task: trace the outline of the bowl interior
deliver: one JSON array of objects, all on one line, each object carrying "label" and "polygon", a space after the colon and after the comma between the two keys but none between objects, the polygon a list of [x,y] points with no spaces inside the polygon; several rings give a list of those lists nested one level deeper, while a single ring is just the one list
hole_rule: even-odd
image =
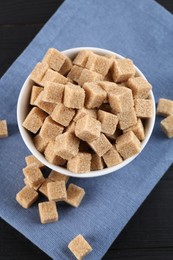
[{"label": "bowl interior", "polygon": [[[26,129],[21,126],[28,113],[31,107],[29,104],[30,96],[32,87],[34,83],[29,76],[24,83],[20,92],[17,105],[17,119],[19,130],[24,141],[26,145],[32,154],[40,161],[48,167],[53,170],[57,171],[61,173],[69,176],[85,178],[86,177],[95,177],[104,175],[116,171],[125,166],[135,159],[139,154],[139,153],[125,160],[121,163],[117,165],[112,167],[106,168],[102,170],[91,171],[86,173],[78,174],[72,172],[60,166],[52,165],[54,164],[49,163],[41,153],[37,151],[33,143],[32,139],[33,135],[29,133]],[[155,118],[155,102],[152,90],[150,92],[150,97],[153,103],[152,118],[146,120],[145,125],[145,133],[146,135],[144,141],[141,142],[141,152],[147,143],[151,135],[154,126]],[[124,57],[116,53],[104,49],[85,47],[80,48],[74,48],[61,52],[73,59],[80,50],[85,49],[89,49],[93,51],[98,54],[103,55],[111,54],[115,55],[119,58],[124,58]],[[136,66],[137,75],[139,75],[145,78],[145,77],[139,69]]]}]

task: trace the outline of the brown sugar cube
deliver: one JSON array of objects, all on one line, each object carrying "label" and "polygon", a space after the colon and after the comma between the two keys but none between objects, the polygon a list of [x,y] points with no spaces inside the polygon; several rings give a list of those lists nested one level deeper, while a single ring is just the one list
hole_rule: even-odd
[{"label": "brown sugar cube", "polygon": [[67,75],[67,74],[71,69],[73,65],[72,61],[71,60],[71,59],[66,56],[66,59],[64,63],[59,71],[59,73],[63,75]]},{"label": "brown sugar cube", "polygon": [[42,183],[35,185],[29,182],[27,178],[24,178],[24,181],[25,185],[30,186],[28,187],[35,189],[33,190],[38,190],[41,184]]},{"label": "brown sugar cube", "polygon": [[67,78],[69,78],[74,81],[74,82],[79,83],[79,79],[81,74],[83,70],[83,68],[76,65],[74,65],[71,69],[67,76]]},{"label": "brown sugar cube", "polygon": [[102,170],[104,167],[104,165],[102,157],[101,157],[96,154],[92,154],[91,157],[92,155],[91,162],[91,171],[100,170]]},{"label": "brown sugar cube", "polygon": [[70,133],[75,134],[75,127],[76,123],[73,121],[69,124],[68,128],[67,126],[65,132],[69,132]]},{"label": "brown sugar cube", "polygon": [[66,184],[69,179],[69,176],[65,175],[62,174],[53,170],[52,170],[49,175],[48,178],[49,179],[52,181],[65,181]]},{"label": "brown sugar cube", "polygon": [[53,182],[48,178],[46,179],[45,180],[41,185],[39,188],[39,192],[41,193],[48,198],[47,188],[47,184],[51,182]]},{"label": "brown sugar cube", "polygon": [[100,74],[96,72],[88,70],[89,69],[83,69],[78,80],[78,84],[81,86],[83,86],[84,83],[89,82],[94,82],[103,80],[103,75]]},{"label": "brown sugar cube", "polygon": [[31,109],[31,110],[25,119],[22,125],[22,126],[28,130],[33,133],[37,133],[38,131],[41,127],[47,115],[46,113],[39,108],[35,107]]},{"label": "brown sugar cube", "polygon": [[44,224],[50,223],[58,221],[58,214],[56,206],[56,203],[53,201],[50,201],[46,202],[42,202],[38,204],[39,214],[41,223]]},{"label": "brown sugar cube", "polygon": [[152,100],[148,99],[135,99],[135,106],[136,116],[142,118],[151,118],[152,116],[153,111],[153,107]]},{"label": "brown sugar cube", "polygon": [[27,166],[33,164],[34,164],[39,168],[43,168],[45,165],[41,162],[33,155],[28,155],[30,156],[26,156],[25,159]]},{"label": "brown sugar cube", "polygon": [[103,159],[107,166],[107,167],[111,167],[119,164],[123,161],[117,150],[115,146],[112,146],[110,150],[106,152],[103,156]]},{"label": "brown sugar cube", "polygon": [[98,119],[101,123],[101,130],[103,133],[113,135],[116,130],[116,129],[118,122],[118,117],[115,115],[111,113],[106,112],[101,110],[98,110]]},{"label": "brown sugar cube", "polygon": [[38,134],[33,138],[33,142],[37,150],[42,153],[44,152],[46,147],[48,143],[49,142],[45,140]]},{"label": "brown sugar cube", "polygon": [[65,85],[64,96],[64,105],[69,108],[80,109],[84,106],[85,94],[85,93],[84,89],[77,85],[75,85],[70,83]]},{"label": "brown sugar cube", "polygon": [[35,185],[42,184],[44,181],[45,180],[41,171],[36,164],[32,164],[30,165],[29,165],[24,168],[23,169],[24,176],[27,178],[27,182],[28,180],[31,184]]},{"label": "brown sugar cube", "polygon": [[167,137],[172,138],[173,138],[173,115],[171,115],[167,117],[160,122],[161,127],[164,132],[167,136]]},{"label": "brown sugar cube", "polygon": [[61,103],[62,103],[64,92],[64,90],[65,86],[63,84],[51,82],[46,82],[43,93],[43,101],[44,101],[56,104]]},{"label": "brown sugar cube", "polygon": [[85,67],[89,56],[89,55],[94,52],[92,52],[89,50],[81,50],[76,56],[73,61],[73,64],[83,67]]},{"label": "brown sugar cube", "polygon": [[34,86],[36,85],[32,86],[32,88],[30,100],[30,104],[33,105],[34,105],[34,103],[36,99],[40,93],[41,92],[43,91],[43,88],[38,86]]},{"label": "brown sugar cube", "polygon": [[92,71],[94,71],[98,73],[103,75],[104,77],[107,74],[111,65],[111,60],[108,58],[104,56],[98,55],[94,53],[91,52],[89,55],[88,59],[86,63],[86,68]]},{"label": "brown sugar cube", "polygon": [[38,198],[38,192],[28,186],[25,186],[22,190],[17,193],[16,198],[17,202],[24,208],[29,208]]},{"label": "brown sugar cube", "polygon": [[68,126],[73,118],[75,114],[75,110],[70,108],[65,107],[63,104],[57,104],[53,111],[51,115],[52,119],[58,123],[64,126]]},{"label": "brown sugar cube", "polygon": [[77,122],[77,120],[78,120],[86,115],[92,116],[91,117],[96,119],[97,118],[97,114],[96,109],[88,109],[84,107],[80,109],[79,109],[76,114],[74,118],[73,117],[73,121]]},{"label": "brown sugar cube", "polygon": [[133,97],[131,89],[129,89],[125,87],[117,87],[116,89],[108,93],[108,99],[111,107],[114,113],[119,113],[124,111],[128,111],[129,109],[133,107],[134,103]]},{"label": "brown sugar cube", "polygon": [[66,161],[67,160],[65,160],[61,157],[56,154],[55,151],[55,141],[50,141],[46,147],[46,148],[44,152],[45,157],[48,162],[55,165],[64,165]]},{"label": "brown sugar cube", "polygon": [[137,117],[134,109],[133,107],[127,111],[122,112],[118,114],[119,122],[119,128],[122,130],[126,129],[137,124]]},{"label": "brown sugar cube", "polygon": [[39,133],[40,135],[43,139],[48,141],[55,140],[56,136],[62,133],[64,129],[65,128],[54,121],[52,119],[49,115],[45,120],[41,128]]},{"label": "brown sugar cube", "polygon": [[93,108],[100,107],[103,102],[105,99],[107,95],[106,91],[101,88],[98,84],[93,82],[89,82],[84,84],[83,87],[85,91],[86,98],[85,99],[85,104],[86,108],[92,109]]},{"label": "brown sugar cube", "polygon": [[135,72],[135,68],[133,64],[133,61],[129,59],[125,59],[125,58],[123,59],[115,59],[113,64],[112,67],[112,75],[114,82],[120,82],[127,81],[129,78],[134,76],[136,71]]},{"label": "brown sugar cube", "polygon": [[92,247],[89,244],[84,238],[82,235],[80,235],[76,236],[69,244],[68,247],[70,250],[78,260],[81,260],[88,254],[92,251]]},{"label": "brown sugar cube", "polygon": [[134,133],[140,141],[143,141],[145,137],[145,133],[143,124],[140,118],[138,118],[137,123],[137,124],[133,126],[128,128],[123,131],[124,133],[128,131],[133,131]]},{"label": "brown sugar cube", "polygon": [[76,156],[68,160],[67,165],[67,169],[71,171],[72,172],[81,174],[80,173],[90,172],[88,171],[90,171],[91,159],[91,155],[90,153],[80,152],[76,155]]},{"label": "brown sugar cube", "polygon": [[67,160],[73,157],[78,154],[79,148],[79,142],[80,142],[78,138],[74,135],[70,133],[67,132],[57,136],[56,139],[55,143],[55,147],[54,149],[56,154]]},{"label": "brown sugar cube", "polygon": [[173,100],[166,99],[162,98],[160,98],[158,102],[157,109],[157,114],[163,116],[168,116],[173,114]]},{"label": "brown sugar cube", "polygon": [[66,199],[67,198],[67,194],[66,190],[65,181],[57,181],[55,182],[49,182],[47,185],[48,199],[51,201],[62,201]]},{"label": "brown sugar cube", "polygon": [[78,207],[80,205],[83,198],[85,194],[85,190],[82,188],[78,186],[71,183],[70,183],[67,189],[67,199],[64,201],[66,202],[72,206],[74,207]]},{"label": "brown sugar cube", "polygon": [[126,84],[132,91],[134,98],[140,98],[144,99],[148,97],[151,89],[152,89],[152,87],[150,83],[142,77],[140,76],[132,78],[130,78],[126,83]]},{"label": "brown sugar cube", "polygon": [[0,138],[3,138],[8,137],[7,121],[5,120],[0,120]]},{"label": "brown sugar cube", "polygon": [[116,139],[116,148],[120,155],[125,159],[126,159],[138,153],[139,153],[141,144],[140,143],[139,139],[136,136],[132,131],[128,131],[120,136]]},{"label": "brown sugar cube", "polygon": [[47,63],[40,62],[38,63],[37,63],[30,75],[30,78],[35,82],[38,84],[40,84],[41,81],[47,71],[49,67]]},{"label": "brown sugar cube", "polygon": [[44,93],[43,91],[41,92],[40,93],[36,99],[34,103],[34,105],[38,107],[45,112],[49,114],[51,114],[54,109],[56,105],[56,104],[48,102],[47,102],[43,100]]},{"label": "brown sugar cube", "polygon": [[66,84],[69,80],[58,72],[55,71],[51,69],[48,69],[42,79],[39,84],[44,87],[46,85],[47,81],[49,82],[53,82],[62,84]]},{"label": "brown sugar cube", "polygon": [[89,142],[89,144],[91,147],[100,157],[104,155],[112,146],[112,145],[103,133],[102,135],[101,133],[100,137],[95,140],[91,142]]},{"label": "brown sugar cube", "polygon": [[96,139],[100,136],[101,128],[101,123],[97,120],[88,115],[87,115],[83,117],[76,122],[75,131],[75,135],[82,140],[88,142],[90,142]]},{"label": "brown sugar cube", "polygon": [[63,65],[66,59],[66,56],[61,53],[61,52],[54,48],[49,48],[44,57],[43,58],[42,62],[47,63],[51,69],[56,70],[54,71],[59,71]]},{"label": "brown sugar cube", "polygon": [[104,89],[102,90],[105,90],[107,94],[107,95],[104,101],[104,102],[108,102],[108,94],[111,90],[112,91],[116,89],[118,85],[114,82],[105,81],[101,81],[97,83]]}]

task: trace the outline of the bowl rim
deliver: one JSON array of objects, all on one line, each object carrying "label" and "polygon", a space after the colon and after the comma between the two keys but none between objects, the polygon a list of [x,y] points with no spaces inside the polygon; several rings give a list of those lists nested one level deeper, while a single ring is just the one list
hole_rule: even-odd
[{"label": "bowl rim", "polygon": [[[23,121],[22,120],[22,110],[21,108],[23,103],[23,99],[26,89],[26,88],[32,81],[29,75],[22,86],[22,87],[20,91],[17,103],[17,120],[19,131],[25,144],[31,153],[32,154],[40,161],[45,165],[52,170],[54,170],[68,176],[82,178],[97,177],[106,175],[114,172],[126,166],[131,162],[141,153],[148,142],[151,136],[154,127],[155,121],[155,116],[156,112],[155,105],[155,100],[152,89],[151,91],[150,89],[150,99],[152,100],[153,106],[152,116],[148,121],[147,132],[145,138],[141,143],[141,148],[140,152],[123,161],[123,162],[117,165],[100,170],[92,171],[84,173],[78,174],[80,173],[74,173],[60,166],[54,165],[48,162],[42,154],[38,151],[36,149],[33,143],[30,141],[31,137],[30,137],[28,132],[22,125]],[[120,59],[125,58],[125,57],[115,52],[110,51],[105,49],[93,47],[76,47],[78,48],[73,48],[62,51],[62,53],[68,56],[73,55],[81,50],[91,50],[98,54],[102,54],[103,55],[107,54],[114,55]],[[146,79],[146,78],[142,72],[134,65],[136,70],[139,75]]]}]

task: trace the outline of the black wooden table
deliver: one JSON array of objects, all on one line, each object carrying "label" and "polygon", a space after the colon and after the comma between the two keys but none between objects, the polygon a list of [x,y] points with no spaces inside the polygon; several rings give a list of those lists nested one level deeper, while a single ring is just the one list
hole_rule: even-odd
[{"label": "black wooden table", "polygon": [[[124,229],[103,258],[105,260],[115,260],[135,259],[146,260],[150,259],[155,260],[173,260],[173,165],[160,181]],[[4,73],[21,52],[24,50],[27,45],[56,10],[63,1],[57,0],[0,0],[0,77]],[[0,220],[0,259],[47,259],[51,259],[22,235],[15,230],[2,220]],[[159,3],[173,13],[173,0],[158,0]]]}]

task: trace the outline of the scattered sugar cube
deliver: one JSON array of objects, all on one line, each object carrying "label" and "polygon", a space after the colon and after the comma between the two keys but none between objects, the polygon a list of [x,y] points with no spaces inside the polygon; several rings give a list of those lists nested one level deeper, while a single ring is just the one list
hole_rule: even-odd
[{"label": "scattered sugar cube", "polygon": [[30,100],[30,104],[33,105],[35,104],[35,101],[38,96],[43,90],[43,88],[38,86],[33,85],[32,88]]},{"label": "scattered sugar cube", "polygon": [[51,182],[47,183],[47,187],[48,197],[50,201],[62,201],[66,199],[67,198],[67,194],[66,190],[65,181],[57,181],[55,182]]},{"label": "scattered sugar cube", "polygon": [[125,87],[117,87],[117,88],[109,93],[108,94],[108,99],[111,107],[114,113],[119,113],[125,111],[127,111],[133,107],[134,103],[133,97],[131,89],[129,89]]},{"label": "scattered sugar cube", "polygon": [[163,116],[168,116],[173,114],[173,100],[166,99],[162,98],[160,98],[158,102],[157,109],[157,114]]},{"label": "scattered sugar cube", "polygon": [[107,95],[106,91],[101,88],[97,83],[92,82],[88,82],[83,85],[83,90],[84,88],[86,97],[85,99],[85,104],[86,108],[90,108],[89,109],[93,108],[100,107],[103,102],[105,99]]},{"label": "scattered sugar cube", "polygon": [[100,170],[102,170],[104,167],[104,165],[102,157],[101,157],[96,154],[92,154],[91,157],[92,155],[91,162],[91,171]]},{"label": "scattered sugar cube", "polygon": [[39,84],[44,87],[46,85],[47,81],[49,82],[53,82],[62,84],[66,84],[69,80],[58,72],[55,71],[51,69],[48,69],[42,79]]},{"label": "scattered sugar cube", "polygon": [[46,148],[44,152],[45,157],[48,162],[55,165],[64,165],[66,161],[67,160],[65,160],[61,157],[56,154],[55,151],[55,141],[50,141],[46,147]]},{"label": "scattered sugar cube", "polygon": [[79,205],[80,205],[83,198],[85,194],[85,190],[82,188],[78,186],[71,183],[70,183],[67,189],[67,199],[65,199],[65,203],[66,202],[72,206],[75,207],[79,207]]},{"label": "scattered sugar cube", "polygon": [[0,120],[0,138],[3,138],[8,137],[8,133],[7,122],[6,120]]},{"label": "scattered sugar cube", "polygon": [[25,159],[27,166],[32,165],[30,164],[34,164],[39,168],[41,168],[45,166],[42,162],[41,162],[33,155],[28,155],[30,156],[26,156]]},{"label": "scattered sugar cube", "polygon": [[67,165],[67,169],[75,173],[83,173],[88,172],[90,171],[91,159],[91,154],[89,153],[79,152],[76,156],[71,158],[71,159],[68,160]]},{"label": "scattered sugar cube", "polygon": [[43,123],[43,124],[40,130],[40,133],[39,133],[42,138],[47,141],[55,140],[56,136],[62,133],[64,129],[65,128],[54,121],[52,119],[50,116],[48,116]]},{"label": "scattered sugar cube", "polygon": [[101,130],[103,133],[113,135],[116,130],[116,129],[118,122],[118,117],[115,115],[111,113],[106,112],[102,110],[98,110],[98,119],[101,123]]},{"label": "scattered sugar cube", "polygon": [[45,112],[49,114],[51,114],[54,109],[56,106],[56,104],[44,101],[43,99],[44,95],[44,91],[40,92],[40,93],[36,99],[34,103],[34,105],[38,107]]},{"label": "scattered sugar cube", "polygon": [[59,83],[51,82],[46,82],[43,93],[43,101],[44,101],[56,104],[61,103],[62,103],[64,92],[65,85]]},{"label": "scattered sugar cube", "polygon": [[53,201],[50,201],[46,202],[42,202],[38,204],[39,214],[41,223],[44,224],[45,224],[58,221],[58,214],[56,206],[56,203]]},{"label": "scattered sugar cube", "polygon": [[36,164],[31,164],[29,165],[24,168],[23,167],[23,171],[24,175],[29,182],[34,185],[38,185],[39,184],[41,185],[44,181],[45,180],[41,171]]},{"label": "scattered sugar cube", "polygon": [[67,132],[62,134],[56,137],[55,145],[54,149],[56,154],[67,160],[77,155],[77,154],[79,150],[79,142],[80,142],[78,138],[74,135],[70,133]]},{"label": "scattered sugar cube", "polygon": [[136,136],[132,131],[128,131],[120,136],[116,139],[116,148],[120,155],[125,159],[126,159],[138,153],[139,153],[140,149],[140,142],[138,138]]},{"label": "scattered sugar cube", "polygon": [[67,78],[69,78],[74,81],[74,82],[79,83],[79,79],[81,74],[83,70],[83,68],[76,65],[74,65],[71,69],[67,76]]},{"label": "scattered sugar cube", "polygon": [[132,91],[134,98],[141,98],[143,99],[148,98],[150,91],[152,88],[151,84],[146,80],[143,77],[139,76],[137,77],[131,78],[127,81],[127,85]]},{"label": "scattered sugar cube", "polygon": [[84,83],[89,82],[94,82],[98,81],[103,80],[103,76],[100,74],[96,72],[88,70],[89,69],[83,68],[85,69],[82,69],[80,76],[77,83],[81,86],[83,86]]},{"label": "scattered sugar cube", "polygon": [[39,192],[41,193],[48,198],[47,185],[49,183],[53,181],[48,178],[46,179],[45,180],[41,185],[39,188]]},{"label": "scattered sugar cube", "polygon": [[66,59],[64,63],[59,71],[59,73],[63,75],[67,75],[67,74],[71,69],[73,65],[71,59],[66,56]]},{"label": "scattered sugar cube", "polygon": [[40,83],[43,78],[49,67],[47,63],[40,62],[38,63],[37,63],[30,75],[30,78],[35,82],[38,84],[40,84]]},{"label": "scattered sugar cube", "polygon": [[142,118],[151,118],[152,116],[153,109],[152,100],[148,99],[135,99],[135,106],[136,116]]},{"label": "scattered sugar cube", "polygon": [[72,122],[68,125],[70,126],[67,126],[65,132],[66,132],[70,133],[75,134],[75,127],[76,123],[74,121],[70,121]]},{"label": "scattered sugar cube", "polygon": [[88,59],[86,63],[86,68],[92,71],[94,71],[98,73],[103,75],[103,76],[107,75],[108,72],[111,65],[111,60],[108,58],[104,56],[98,55],[92,52],[91,52],[88,57]]},{"label": "scattered sugar cube", "polygon": [[69,108],[80,109],[84,106],[85,94],[85,92],[83,88],[82,89],[79,85],[75,85],[70,83],[65,85],[64,96],[64,105]]},{"label": "scattered sugar cube", "polygon": [[52,119],[58,123],[64,126],[68,126],[73,118],[75,114],[75,110],[74,109],[65,107],[63,104],[57,104],[53,111],[51,115]]},{"label": "scattered sugar cube", "polygon": [[77,120],[78,120],[86,115],[88,115],[96,119],[97,118],[97,114],[96,109],[88,109],[84,107],[79,110],[77,112],[74,118],[73,117],[73,121],[77,122]]},{"label": "scattered sugar cube", "polygon": [[97,120],[88,115],[87,115],[83,117],[76,122],[75,131],[76,136],[80,138],[82,140],[88,142],[90,142],[96,139],[100,136],[101,127],[101,123]]},{"label": "scattered sugar cube", "polygon": [[81,50],[76,56],[73,61],[73,64],[83,67],[85,67],[88,60],[89,55],[92,53],[94,53],[89,50]]},{"label": "scattered sugar cube", "polygon": [[47,63],[51,69],[56,70],[54,71],[59,71],[63,65],[66,59],[66,56],[61,53],[61,52],[54,48],[49,48],[44,57],[43,58],[42,62]]},{"label": "scattered sugar cube", "polygon": [[17,202],[24,208],[29,208],[38,198],[38,192],[28,186],[25,186],[22,190],[17,193],[16,198]]},{"label": "scattered sugar cube", "polygon": [[28,179],[26,178],[24,178],[24,181],[25,185],[30,186],[28,187],[32,188],[37,191],[39,188],[41,184],[42,183],[37,184],[37,185],[30,183]]},{"label": "scattered sugar cube", "polygon": [[111,167],[119,164],[123,161],[117,150],[115,146],[112,146],[110,150],[109,150],[103,155],[103,159],[107,166],[107,167]]},{"label": "scattered sugar cube", "polygon": [[100,137],[95,140],[91,142],[89,142],[89,144],[91,147],[100,157],[104,155],[112,146],[111,144],[104,134],[101,134]]},{"label": "scattered sugar cube", "polygon": [[129,59],[123,58],[125,59],[115,59],[112,66],[112,76],[114,81],[117,82],[122,82],[128,80],[129,78],[134,76],[136,71],[135,72],[135,68],[133,64],[133,61]]},{"label": "scattered sugar cube", "polygon": [[48,178],[49,179],[52,181],[64,181],[66,184],[69,179],[69,176],[65,175],[62,174],[53,170],[52,170],[49,175]]},{"label": "scattered sugar cube", "polygon": [[121,130],[123,130],[135,125],[136,125],[137,121],[137,117],[134,109],[133,107],[127,111],[122,112],[118,114],[119,122],[119,126]]},{"label": "scattered sugar cube", "polygon": [[167,137],[172,138],[173,138],[173,115],[171,115],[167,117],[160,122],[161,127],[164,132],[167,136]]},{"label": "scattered sugar cube", "polygon": [[47,114],[39,108],[35,107],[33,107],[25,119],[22,125],[22,126],[28,130],[33,133],[37,133],[38,131],[41,127],[43,123],[45,118],[46,118]]},{"label": "scattered sugar cube", "polygon": [[38,134],[33,138],[33,142],[37,150],[42,153],[44,152],[46,147],[48,143],[49,142],[45,140]]},{"label": "scattered sugar cube", "polygon": [[128,128],[123,130],[124,133],[128,131],[133,131],[136,136],[137,136],[140,141],[143,141],[145,137],[145,133],[143,124],[140,118],[138,118],[137,123],[137,124]]},{"label": "scattered sugar cube", "polygon": [[80,235],[76,236],[69,244],[68,247],[70,250],[78,260],[81,260],[88,254],[92,251],[92,248],[84,238],[82,235]]}]

